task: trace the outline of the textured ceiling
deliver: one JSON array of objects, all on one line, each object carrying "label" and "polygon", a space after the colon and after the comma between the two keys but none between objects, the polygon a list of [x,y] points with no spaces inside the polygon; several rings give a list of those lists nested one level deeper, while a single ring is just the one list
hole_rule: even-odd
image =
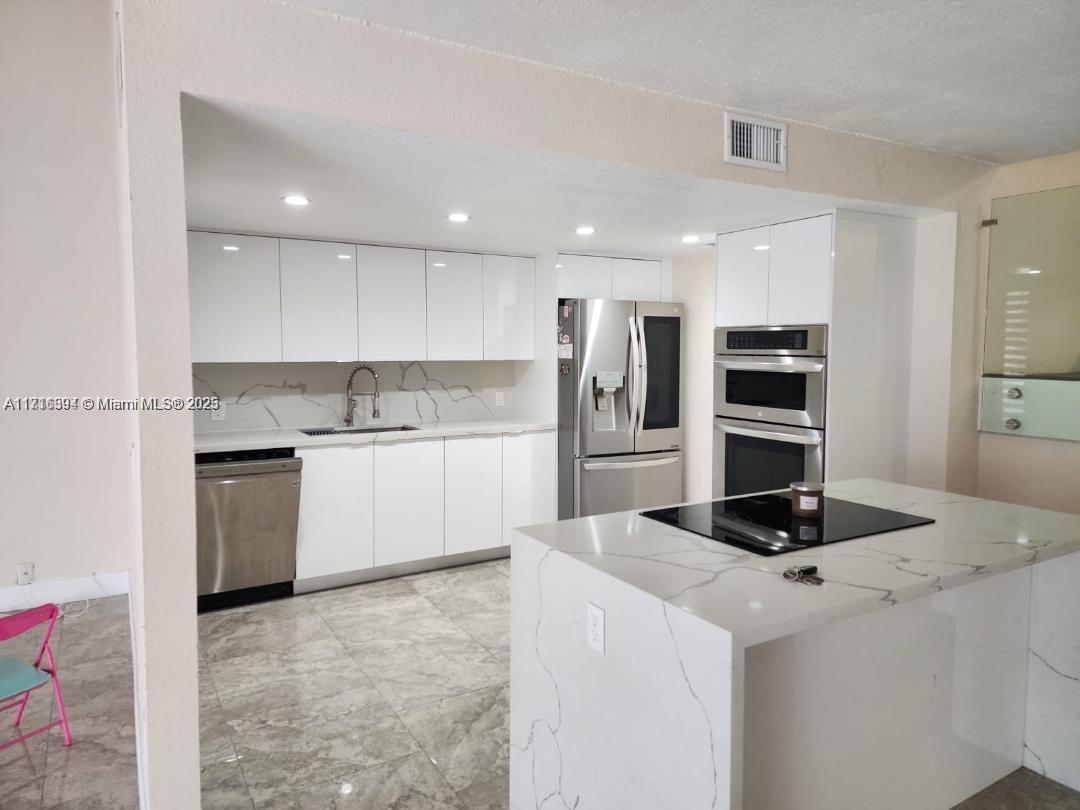
[{"label": "textured ceiling", "polygon": [[291,0],[292,3],[672,94],[890,140],[1003,163],[1080,149],[1080,2],[1076,0],[660,0],[471,0],[460,4],[436,0]]},{"label": "textured ceiling", "polygon": [[[248,106],[184,97],[182,111],[188,227],[473,250],[535,254],[559,251],[650,257],[685,255],[703,249],[680,244],[683,233],[710,233],[812,214],[837,205],[915,215],[918,211],[872,206],[832,197],[630,168],[577,157],[511,149]],[[290,208],[280,198],[291,191],[307,194],[313,202],[307,208]],[[473,219],[463,226],[446,222],[448,212],[466,210]],[[597,234],[584,239],[573,233],[579,224],[593,224]]]}]

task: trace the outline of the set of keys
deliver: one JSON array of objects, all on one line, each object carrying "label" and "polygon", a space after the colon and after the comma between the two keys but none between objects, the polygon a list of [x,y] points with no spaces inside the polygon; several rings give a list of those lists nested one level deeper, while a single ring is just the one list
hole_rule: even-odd
[{"label": "set of keys", "polygon": [[785,570],[782,575],[784,580],[792,582],[799,582],[809,585],[821,585],[824,581],[822,577],[816,575],[818,570],[817,566],[811,565],[794,566]]}]

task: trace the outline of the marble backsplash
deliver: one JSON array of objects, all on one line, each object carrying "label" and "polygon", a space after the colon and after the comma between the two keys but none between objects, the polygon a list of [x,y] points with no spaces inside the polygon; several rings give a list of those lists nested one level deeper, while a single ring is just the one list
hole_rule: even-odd
[{"label": "marble backsplash", "polygon": [[[195,395],[215,394],[225,403],[225,421],[212,421],[210,412],[194,412],[194,432],[285,427],[305,427],[342,424],[345,410],[345,385],[352,363],[255,363],[251,364],[193,364],[193,388]],[[379,375],[381,419],[373,422],[371,396],[356,396],[355,424],[390,424],[415,421],[449,421],[513,417],[514,407],[515,364],[511,361],[489,362],[413,362],[372,363]],[[371,375],[360,371],[354,382],[354,392],[372,391]],[[503,393],[504,405],[495,406],[497,391]]]}]

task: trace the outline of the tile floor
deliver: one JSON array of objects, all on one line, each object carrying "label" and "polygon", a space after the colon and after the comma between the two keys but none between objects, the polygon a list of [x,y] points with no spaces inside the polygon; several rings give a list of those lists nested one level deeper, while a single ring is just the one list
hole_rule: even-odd
[{"label": "tile floor", "polygon": [[501,560],[202,615],[199,621],[203,808],[319,808],[495,810],[508,807],[509,561]]},{"label": "tile floor", "polygon": [[[138,807],[131,646],[127,596],[99,599],[81,616],[75,615],[85,606],[82,602],[64,606],[69,615],[57,624],[51,645],[58,662],[61,683],[75,744],[65,748],[59,727],[0,752],[0,806],[6,810],[36,810],[46,808],[123,810]],[[51,721],[54,711],[48,686],[33,692],[22,725],[27,731]],[[0,654],[15,654],[32,661],[42,635],[33,629],[26,634],[0,644]],[[9,739],[10,711],[0,721],[0,739]]]},{"label": "tile floor", "polygon": [[[203,808],[354,808],[358,810],[502,810],[508,806],[507,774],[509,623],[509,562],[502,560],[218,612],[200,616],[200,725]],[[0,808],[7,810],[136,808],[137,798],[129,628],[126,596],[100,600],[86,616],[65,618],[54,637],[77,744],[65,749],[58,729],[0,752]],[[1080,794],[1022,768],[958,806],[955,810],[1080,810]],[[52,709],[43,694],[32,699],[26,722],[46,723]],[[0,646],[2,654],[28,652],[8,641]]]}]

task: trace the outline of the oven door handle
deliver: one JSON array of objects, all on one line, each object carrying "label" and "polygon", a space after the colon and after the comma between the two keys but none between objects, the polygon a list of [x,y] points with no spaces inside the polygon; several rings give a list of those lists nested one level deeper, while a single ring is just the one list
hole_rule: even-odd
[{"label": "oven door handle", "polygon": [[801,362],[785,363],[714,360],[715,366],[726,370],[760,371],[782,373],[819,373],[824,371],[824,363],[805,363]]},{"label": "oven door handle", "polygon": [[776,431],[721,425],[720,428],[723,432],[752,437],[810,446],[816,446],[822,444],[822,438],[818,436],[797,435]]}]

